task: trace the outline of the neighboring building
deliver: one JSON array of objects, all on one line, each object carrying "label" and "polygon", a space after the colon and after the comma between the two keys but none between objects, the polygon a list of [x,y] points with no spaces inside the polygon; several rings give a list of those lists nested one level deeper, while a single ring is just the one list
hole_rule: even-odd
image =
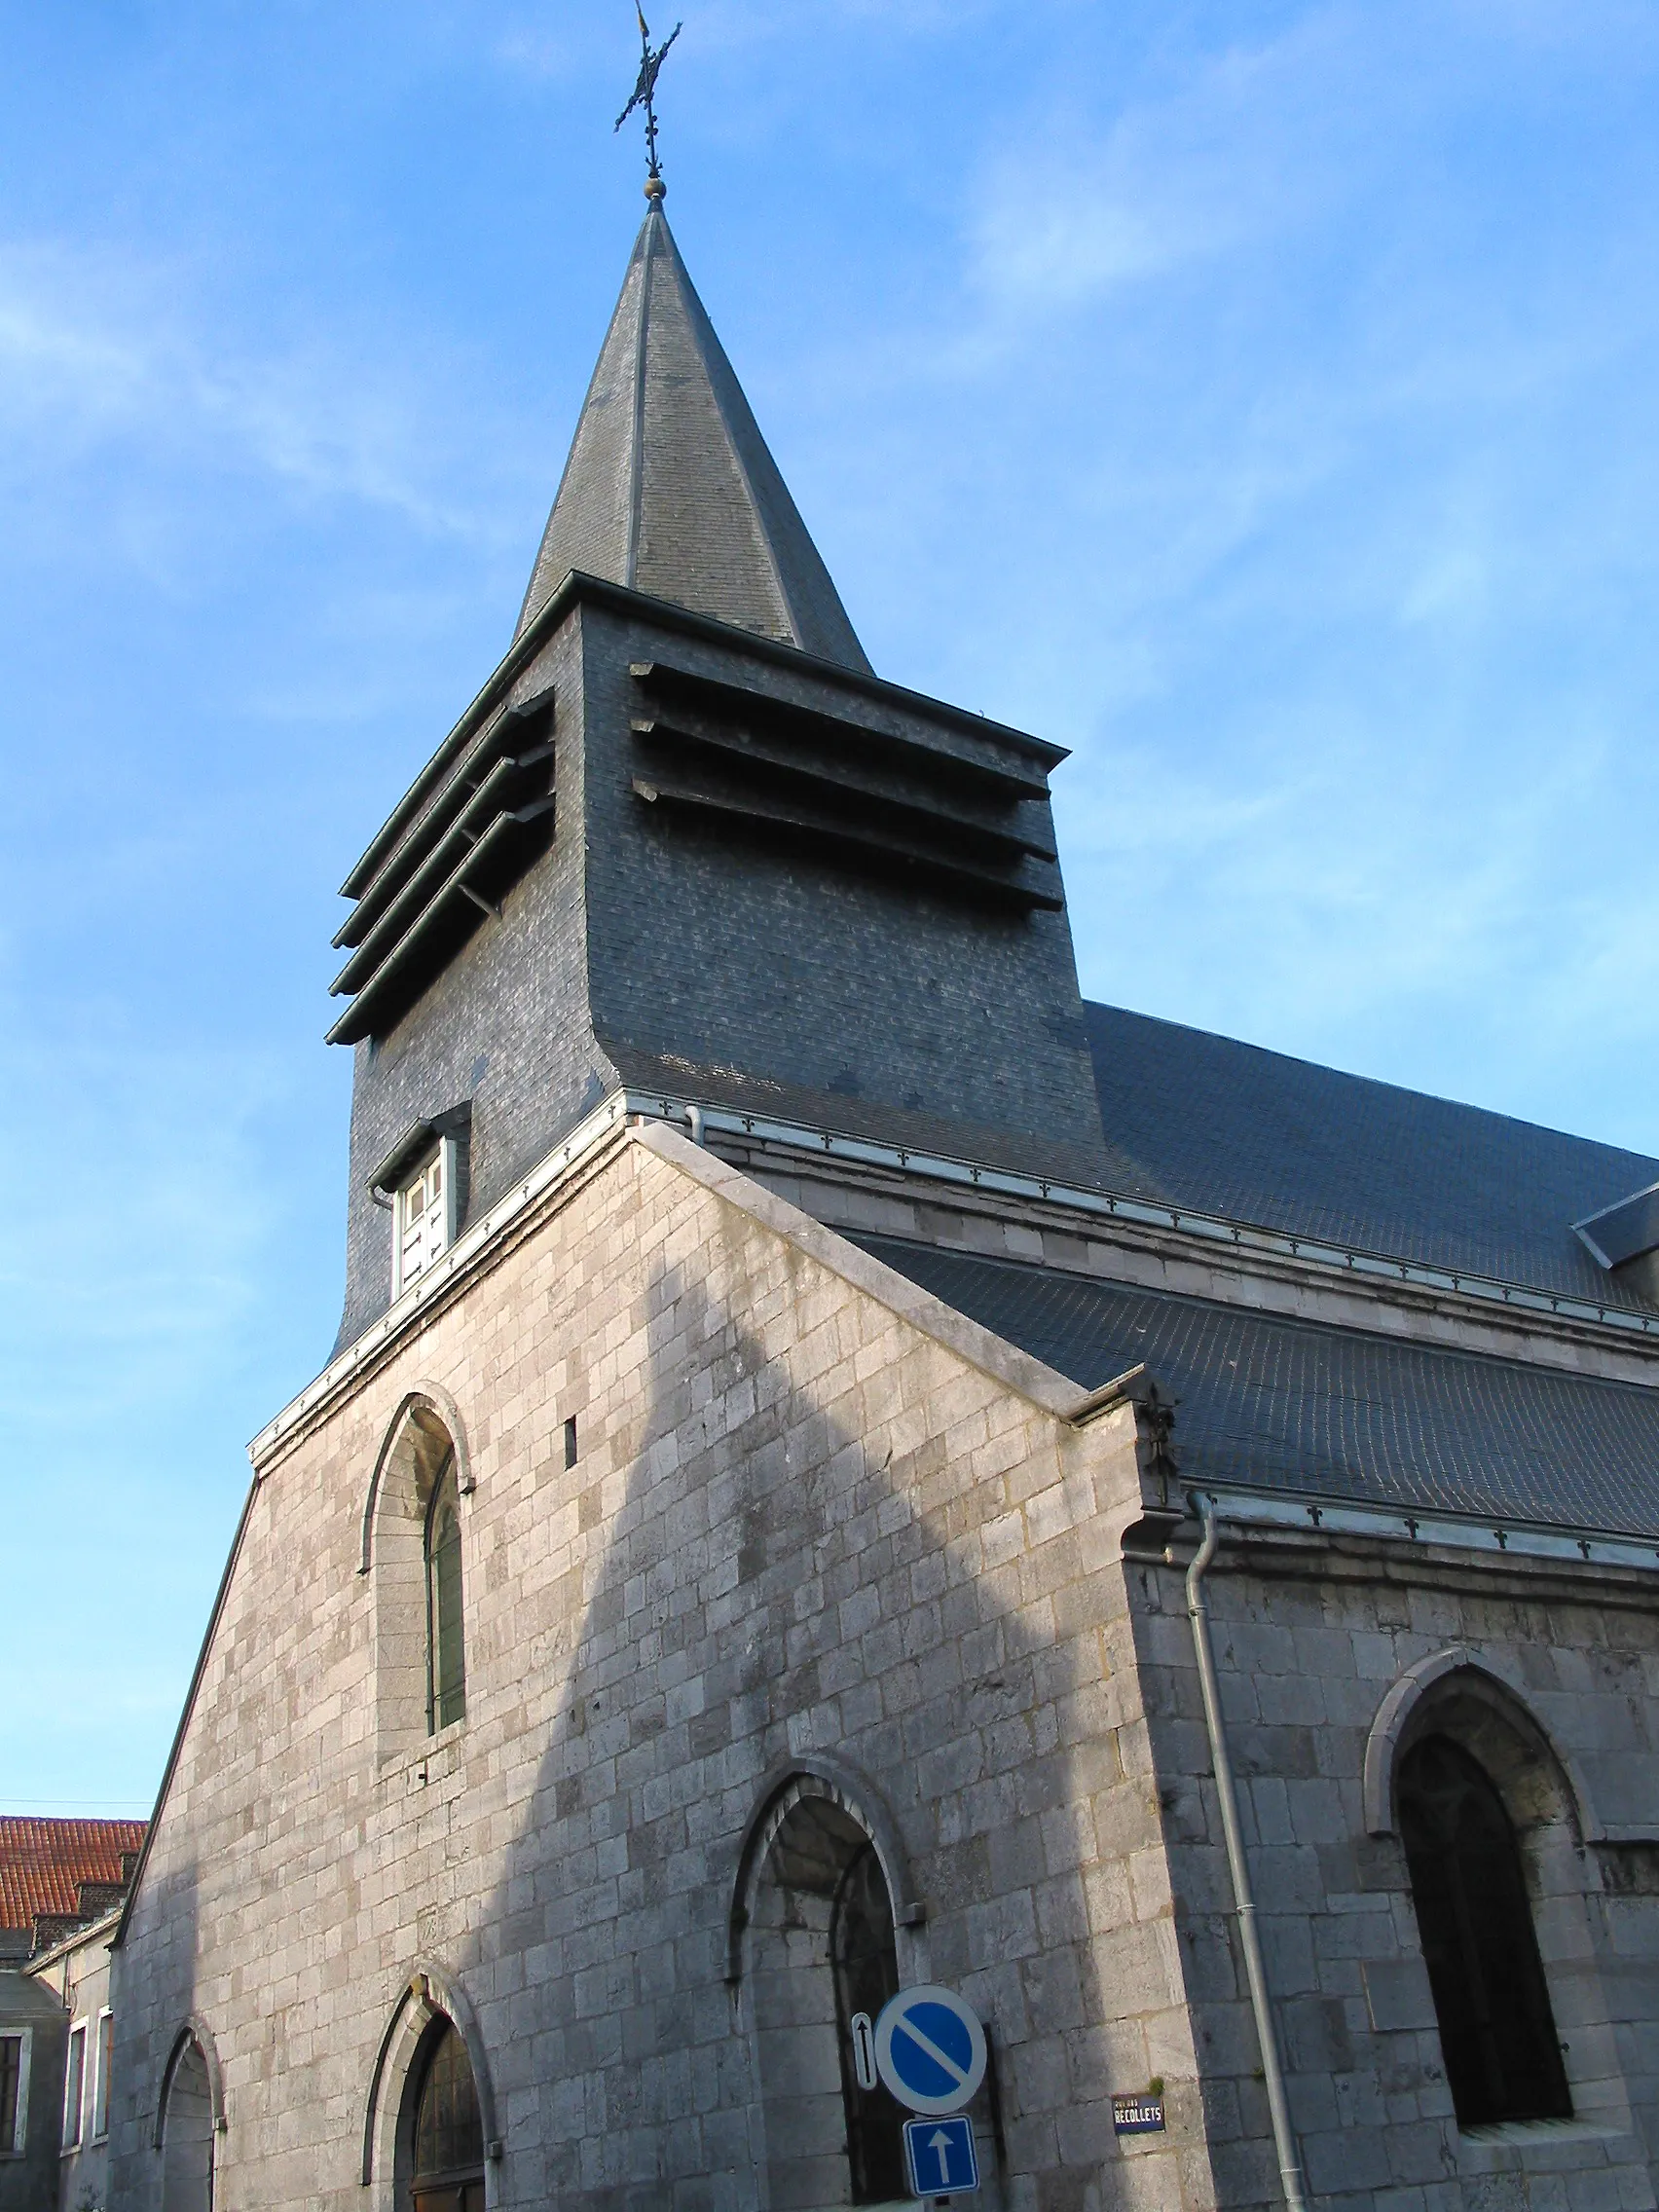
[{"label": "neighboring building", "polygon": [[144,1822],[0,1815],[0,1963],[25,1962],[121,1904],[146,1833]]},{"label": "neighboring building", "polygon": [[0,1816],[0,2212],[103,2212],[108,2200],[105,2173],[112,2040],[109,1947],[145,1833],[143,1822]]},{"label": "neighboring building", "polygon": [[60,2109],[60,2153],[55,2202],[60,2212],[108,2212],[107,2151],[113,2044],[110,1945],[121,1917],[119,1904],[101,1919],[68,1936],[31,1964],[30,1975],[58,1999],[65,2028]]},{"label": "neighboring building", "polygon": [[346,1310],[336,1356],[254,1442],[254,1477],[117,1946],[111,2201],[124,2212],[718,2212],[891,2203],[904,2194],[895,2104],[862,2080],[851,2024],[916,1980],[952,1984],[989,2025],[993,2067],[972,2109],[989,2205],[1047,2212],[1320,2204],[1392,2212],[1648,2212],[1659,2131],[1659,1214],[1658,1162],[1081,1001],[1048,799],[1057,748],[873,677],[651,202],[509,652],[350,874],[336,1039],[355,1046]]},{"label": "neighboring building", "polygon": [[67,2023],[62,2008],[52,1992],[28,1974],[0,1966],[0,2212],[55,2212],[58,2199]]}]

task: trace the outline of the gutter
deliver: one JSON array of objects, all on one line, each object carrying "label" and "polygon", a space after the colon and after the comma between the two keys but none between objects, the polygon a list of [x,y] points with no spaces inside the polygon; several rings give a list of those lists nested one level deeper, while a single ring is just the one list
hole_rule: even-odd
[{"label": "gutter", "polygon": [[[708,1127],[716,1133],[771,1143],[848,1162],[928,1178],[1003,1197],[1038,1201],[1141,1228],[1174,1232],[1249,1254],[1262,1254],[1377,1282],[1476,1299],[1524,1311],[1659,1339],[1659,1314],[1626,1306],[1604,1304],[1566,1291],[1550,1291],[1460,1269],[1433,1266],[1375,1251],[1096,1186],[1071,1185],[1062,1180],[791,1122],[747,1108],[710,1105],[705,1109]],[[630,1110],[673,1121],[684,1102],[666,1092],[630,1090]]]},{"label": "gutter", "polygon": [[1186,1594],[1229,1866],[1286,2211],[1307,2212],[1307,2198],[1299,2152],[1288,2109],[1277,2033],[1259,1938],[1249,1866],[1239,1825],[1235,1789],[1221,1706],[1202,1584],[1220,1543],[1220,1527],[1210,1498],[1196,1493],[1192,1502],[1204,1535],[1186,1574]]},{"label": "gutter", "polygon": [[1546,1525],[1495,1513],[1487,1518],[1431,1509],[1355,1502],[1310,1491],[1296,1493],[1215,1484],[1207,1493],[1210,1505],[1241,1533],[1309,1535],[1391,1542],[1578,1567],[1590,1565],[1652,1574],[1659,1566],[1659,1542],[1634,1533],[1560,1523]]},{"label": "gutter", "polygon": [[[256,1469],[281,1441],[357,1372],[378,1356],[487,1254],[523,1212],[586,1164],[631,1123],[655,1121],[681,1126],[701,1147],[717,1135],[770,1138],[807,1154],[907,1170],[912,1174],[1131,1220],[1192,1230],[1198,1217],[939,1156],[932,1156],[649,1090],[620,1086],[478,1218],[470,1223],[441,1259],[346,1346],[252,1439],[247,1449]],[[1561,1522],[1539,1523],[1494,1511],[1488,1515],[1340,1497],[1309,1489],[1281,1491],[1221,1482],[1207,1493],[1229,1522],[1261,1530],[1440,1546],[1482,1554],[1653,1573],[1659,1566],[1659,1535]],[[1080,1420],[1117,1401],[1124,1377],[1082,1394],[1067,1418]],[[1259,1237],[1234,1227],[1228,1233],[1241,1246],[1289,1252],[1296,1239]],[[1623,1314],[1623,1321],[1646,1333],[1659,1336],[1659,1315]],[[1343,1262],[1343,1253],[1303,1246],[1296,1256]],[[1395,1274],[1425,1281],[1431,1271],[1394,1267]],[[1490,1292],[1520,1305],[1523,1295],[1493,1283]],[[1469,1292],[1475,1279],[1461,1276],[1454,1287]],[[1530,1294],[1527,1303],[1544,1308],[1551,1300]]]}]

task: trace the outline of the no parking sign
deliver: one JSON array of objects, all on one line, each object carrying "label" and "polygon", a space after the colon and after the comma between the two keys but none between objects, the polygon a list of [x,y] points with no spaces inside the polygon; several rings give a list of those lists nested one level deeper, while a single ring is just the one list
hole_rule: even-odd
[{"label": "no parking sign", "polygon": [[934,2117],[957,2112],[971,2101],[984,2078],[988,2058],[984,2029],[975,2013],[953,1991],[938,1985],[919,1985],[902,1991],[885,2006],[874,2026],[874,2059],[880,2078],[897,2101],[919,2115]]}]

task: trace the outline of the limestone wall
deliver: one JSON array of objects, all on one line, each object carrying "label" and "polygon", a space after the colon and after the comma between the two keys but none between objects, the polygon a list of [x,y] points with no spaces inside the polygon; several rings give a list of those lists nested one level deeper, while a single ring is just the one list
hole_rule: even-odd
[{"label": "limestone wall", "polygon": [[[903,1974],[955,1983],[991,2023],[1001,2103],[980,2112],[997,2201],[1031,2212],[1085,2212],[1101,2160],[1113,2203],[1161,2208],[1212,2201],[1120,1539],[1142,1506],[1133,1410],[1073,1427],[1066,1386],[675,1136],[656,1130],[619,1142],[272,1449],[120,1955],[114,2200],[145,2212],[159,2201],[161,2162],[151,2144],[163,2069],[187,2019],[206,2050],[219,2113],[217,2212],[390,2206],[398,2073],[412,2046],[411,1976],[462,2016],[488,2081],[491,2204],[602,2212],[756,2206],[766,2186],[767,2086],[756,2079],[744,1934],[732,1921],[739,1846],[763,1797],[793,1765],[831,1753],[851,1796],[889,1821],[919,1914],[899,1935]],[[399,1671],[397,1511],[414,1458],[387,1456],[363,1555],[370,1484],[411,1393],[461,1428],[468,1712],[435,1738],[410,1741],[382,1710]],[[1166,2079],[1172,2130],[1119,2153],[1109,2097]]]},{"label": "limestone wall", "polygon": [[[1652,2205],[1659,2084],[1659,1807],[1650,1784],[1659,1737],[1659,1620],[1646,1577],[1538,1570],[1343,1543],[1235,1541],[1208,1580],[1215,1648],[1297,2127],[1315,2202],[1383,2212],[1574,2212]],[[1472,1747],[1495,1764],[1521,1846],[1574,2111],[1574,2120],[1458,2132],[1391,1802],[1391,1747],[1416,1716],[1463,1739],[1517,1728],[1527,1755]],[[1148,1562],[1129,1571],[1144,1679],[1168,1826],[1175,1909],[1222,2199],[1232,2206],[1279,2203],[1256,2038],[1247,2007],[1181,1573]]]}]

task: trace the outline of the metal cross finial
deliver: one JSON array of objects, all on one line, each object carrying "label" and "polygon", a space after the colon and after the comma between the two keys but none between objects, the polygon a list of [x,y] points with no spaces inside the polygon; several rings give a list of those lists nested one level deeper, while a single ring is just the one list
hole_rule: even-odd
[{"label": "metal cross finial", "polygon": [[636,8],[642,38],[642,60],[635,90],[613,128],[618,131],[634,111],[643,106],[645,112],[648,168],[646,196],[657,200],[662,197],[661,173],[657,154],[657,126],[654,110],[654,87],[664,59],[682,26],[680,22],[661,46],[652,51],[647,23],[638,3]]}]

